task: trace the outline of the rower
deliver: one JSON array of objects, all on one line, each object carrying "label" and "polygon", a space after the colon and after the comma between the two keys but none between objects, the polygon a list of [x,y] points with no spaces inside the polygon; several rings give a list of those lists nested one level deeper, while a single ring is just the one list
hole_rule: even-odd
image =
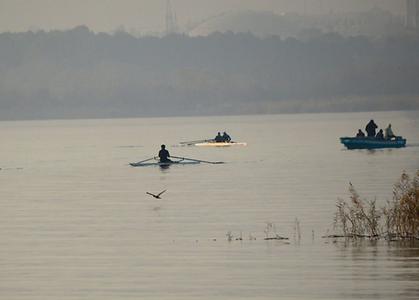
[{"label": "rower", "polygon": [[161,145],[161,149],[158,154],[159,158],[160,158],[160,162],[164,163],[169,162],[169,163],[172,162],[169,158],[170,156],[169,151],[165,149],[165,145],[163,145],[165,144]]},{"label": "rower", "polygon": [[224,142],[223,135],[222,137],[219,131],[217,135],[214,139],[215,141],[215,142],[219,143],[220,142]]},{"label": "rower", "polygon": [[224,130],[223,135],[222,137],[224,142],[230,142],[231,140],[231,138]]}]

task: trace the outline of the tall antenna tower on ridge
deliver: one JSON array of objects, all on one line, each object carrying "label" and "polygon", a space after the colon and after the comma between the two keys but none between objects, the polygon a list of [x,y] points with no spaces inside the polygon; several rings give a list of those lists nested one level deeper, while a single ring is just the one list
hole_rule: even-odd
[{"label": "tall antenna tower on ridge", "polygon": [[177,21],[176,14],[173,12],[170,0],[166,0],[166,35],[173,34],[171,33],[176,33],[178,28],[177,27]]}]

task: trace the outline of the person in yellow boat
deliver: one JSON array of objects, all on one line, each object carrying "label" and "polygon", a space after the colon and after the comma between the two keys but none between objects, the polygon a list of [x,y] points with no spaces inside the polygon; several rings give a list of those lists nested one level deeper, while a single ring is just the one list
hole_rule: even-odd
[{"label": "person in yellow boat", "polygon": [[222,137],[220,132],[219,131],[217,135],[214,139],[214,141],[218,143],[223,142],[224,142],[224,141],[223,137]]},{"label": "person in yellow boat", "polygon": [[223,135],[222,137],[224,142],[230,142],[231,140],[231,138],[224,130]]}]

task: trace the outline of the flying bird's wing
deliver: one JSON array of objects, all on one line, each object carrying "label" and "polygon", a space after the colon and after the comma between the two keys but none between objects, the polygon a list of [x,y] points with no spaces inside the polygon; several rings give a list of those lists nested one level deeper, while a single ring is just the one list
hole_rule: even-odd
[{"label": "flying bird's wing", "polygon": [[157,196],[151,193],[147,192],[145,193],[154,197],[155,197]]},{"label": "flying bird's wing", "polygon": [[163,194],[166,190],[164,190],[157,195],[158,196],[159,196]]}]

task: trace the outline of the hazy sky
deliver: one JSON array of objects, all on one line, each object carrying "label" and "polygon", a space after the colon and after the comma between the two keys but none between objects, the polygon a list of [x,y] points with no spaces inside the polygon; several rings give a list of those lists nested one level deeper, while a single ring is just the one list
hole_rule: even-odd
[{"label": "hazy sky", "polygon": [[[86,25],[94,31],[112,31],[121,26],[128,30],[132,29],[143,32],[162,32],[165,26],[166,0],[0,0],[0,32],[9,31],[23,31],[39,29],[66,29],[81,25]],[[255,10],[272,11],[277,13],[286,12],[304,12],[304,2],[307,12],[354,10],[368,9],[375,5],[392,11],[397,14],[404,13],[405,0],[262,0],[171,0],[172,6],[177,15],[178,22],[181,27],[188,22],[195,22],[223,12],[235,10]]]}]

